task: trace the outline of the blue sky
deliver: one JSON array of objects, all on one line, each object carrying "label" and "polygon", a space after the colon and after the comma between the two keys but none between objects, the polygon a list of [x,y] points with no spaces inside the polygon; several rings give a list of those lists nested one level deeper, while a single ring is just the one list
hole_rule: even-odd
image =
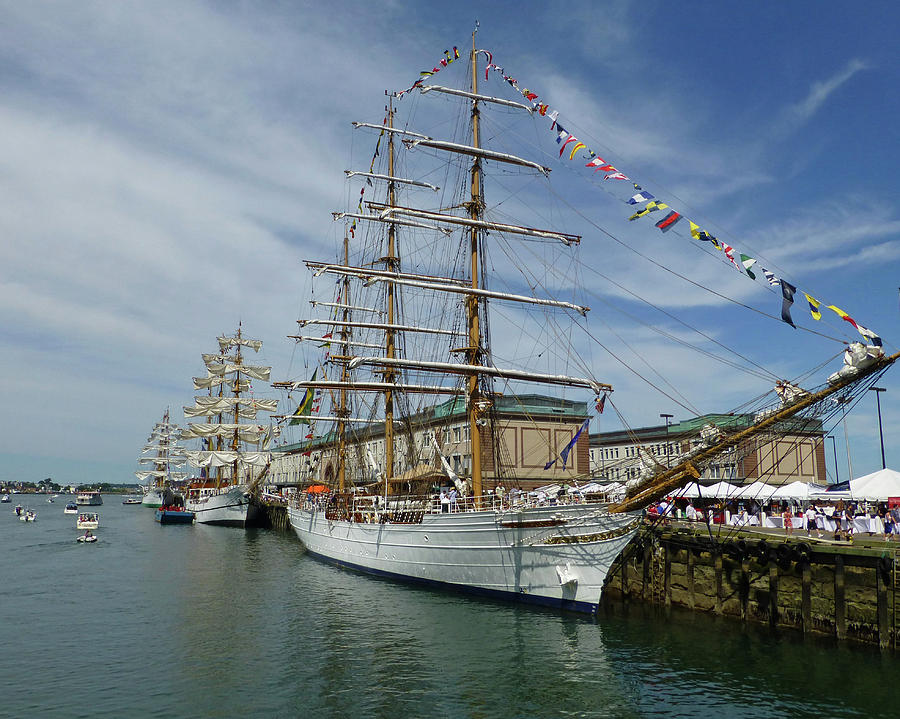
[{"label": "blue sky", "polygon": [[[468,47],[473,21],[480,20],[478,46],[492,49],[495,61],[559,110],[569,129],[663,200],[806,291],[836,304],[884,337],[887,350],[896,351],[899,318],[900,216],[894,190],[900,158],[897,28],[900,9],[891,3],[612,3],[208,3],[14,2],[0,2],[0,209],[3,229],[2,302],[4,428],[0,453],[2,479],[128,482],[147,432],[168,406],[176,418],[191,396],[190,377],[203,373],[199,353],[215,351],[215,336],[237,326],[266,342],[259,362],[272,364],[274,379],[301,377],[308,359],[286,339],[307,307],[311,284],[300,260],[331,255],[338,232],[330,217],[356,189],[345,184],[342,171],[371,152],[371,139],[352,134],[351,120],[381,121],[385,89],[403,89],[450,46]],[[799,297],[792,312],[798,327],[821,331],[825,338],[767,319],[668,275],[608,242],[601,229],[726,296],[777,317],[781,300],[686,239],[624,221],[623,205],[577,167],[555,160],[568,203],[585,213],[584,257],[644,297],[788,379],[830,358],[856,333],[832,315],[814,324]],[[685,330],[594,277],[591,282],[594,330],[612,345],[623,335],[702,411],[726,411],[769,388],[758,379],[698,357],[610,308],[614,305],[677,334]],[[659,412],[688,413],[597,352],[586,358],[596,375],[616,386],[615,403],[633,426],[657,422]],[[856,476],[881,467],[874,397],[863,400],[847,419]],[[888,465],[900,465],[894,443],[900,424],[896,371],[886,374],[882,406]],[[534,144],[551,161],[556,152],[549,133]],[[839,442],[841,476],[847,478],[843,442]],[[593,428],[617,428],[606,414]]]}]

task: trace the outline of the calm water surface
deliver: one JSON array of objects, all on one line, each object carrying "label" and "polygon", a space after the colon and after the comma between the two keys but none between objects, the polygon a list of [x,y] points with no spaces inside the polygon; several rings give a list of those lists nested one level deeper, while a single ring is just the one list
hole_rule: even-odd
[{"label": "calm water surface", "polygon": [[19,499],[39,513],[37,523],[18,522],[9,504],[0,505],[0,716],[19,717],[470,717],[770,717],[900,717],[900,660],[873,650],[744,630],[737,624],[695,615],[606,617],[592,620],[402,586],[335,569],[302,556],[299,543],[289,535],[203,526],[159,526],[148,508],[122,505],[120,497],[106,496],[101,515],[100,541],[90,546],[76,543],[75,516],[63,514],[64,496],[52,504],[33,496]]}]

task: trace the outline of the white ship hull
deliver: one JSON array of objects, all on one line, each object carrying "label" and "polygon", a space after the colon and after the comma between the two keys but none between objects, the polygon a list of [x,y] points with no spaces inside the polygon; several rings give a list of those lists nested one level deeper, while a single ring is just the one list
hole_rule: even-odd
[{"label": "white ship hull", "polygon": [[[396,579],[477,594],[580,611],[595,612],[609,567],[638,530],[636,515],[610,514],[595,506],[576,505],[571,507],[550,507],[503,513],[487,511],[424,515],[421,524],[365,523],[326,519],[324,509],[288,507],[289,517],[294,530],[310,555],[343,566]],[[561,517],[565,521],[555,526],[536,526]]]},{"label": "white ship hull", "polygon": [[197,523],[225,526],[241,527],[254,526],[257,518],[258,508],[251,501],[250,496],[245,487],[241,486],[232,486],[217,494],[208,495],[197,499],[188,498],[185,502],[185,508],[195,513]]},{"label": "white ship hull", "polygon": [[79,506],[99,506],[103,504],[102,497],[99,492],[88,492],[86,493],[80,493],[76,495],[76,504]]},{"label": "white ship hull", "polygon": [[160,487],[151,487],[144,496],[144,497],[141,501],[141,506],[145,507],[149,507],[153,509],[160,507],[165,503],[165,499],[164,494],[166,490]]}]

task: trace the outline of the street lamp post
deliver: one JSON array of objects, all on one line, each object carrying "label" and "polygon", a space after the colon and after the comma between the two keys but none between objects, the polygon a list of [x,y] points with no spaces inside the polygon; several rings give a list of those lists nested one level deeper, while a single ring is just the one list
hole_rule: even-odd
[{"label": "street lamp post", "polygon": [[674,415],[670,414],[662,413],[658,416],[665,419],[666,427],[666,464],[667,470],[670,466],[670,462],[669,455],[670,457],[669,446],[669,420],[673,418]]},{"label": "street lamp post", "polygon": [[883,435],[881,415],[880,404],[880,394],[886,391],[886,388],[876,387],[870,387],[869,390],[876,392],[876,398],[880,437],[882,461],[883,469],[886,469],[885,453]]},{"label": "street lamp post", "polygon": [[833,451],[836,477],[835,475],[836,484],[840,482],[839,477],[839,471],[837,459],[836,446],[836,438],[832,435],[828,435],[825,439],[831,439],[833,447]]}]

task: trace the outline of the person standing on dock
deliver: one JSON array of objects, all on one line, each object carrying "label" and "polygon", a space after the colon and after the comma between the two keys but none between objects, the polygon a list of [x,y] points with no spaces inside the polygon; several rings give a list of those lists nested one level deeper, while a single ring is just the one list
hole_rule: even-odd
[{"label": "person standing on dock", "polygon": [[819,538],[823,537],[817,523],[817,511],[814,505],[810,504],[805,513],[806,526],[807,536],[810,536],[811,529],[815,529]]},{"label": "person standing on dock", "polygon": [[785,530],[788,535],[793,535],[793,515],[789,504],[785,504],[785,508],[782,514],[783,521]]}]

